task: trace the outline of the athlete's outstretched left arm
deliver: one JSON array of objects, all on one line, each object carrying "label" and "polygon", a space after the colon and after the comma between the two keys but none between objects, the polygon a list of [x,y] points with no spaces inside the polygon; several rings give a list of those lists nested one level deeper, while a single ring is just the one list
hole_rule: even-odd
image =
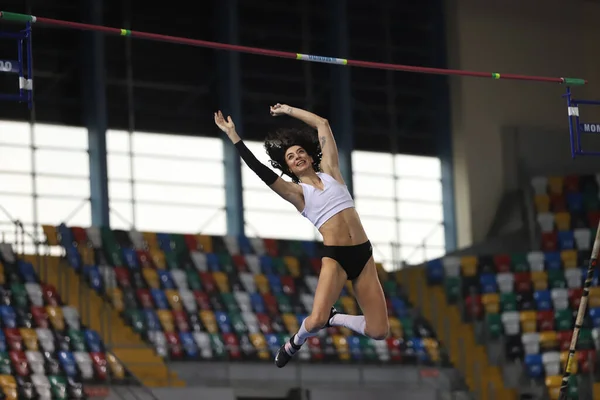
[{"label": "athlete's outstretched left arm", "polygon": [[339,168],[339,159],[337,146],[330,126],[328,120],[308,111],[298,108],[279,103],[271,107],[271,114],[275,116],[280,115],[289,115],[302,121],[317,130],[319,142],[321,147],[322,153],[321,167],[323,171],[343,183],[344,181]]}]

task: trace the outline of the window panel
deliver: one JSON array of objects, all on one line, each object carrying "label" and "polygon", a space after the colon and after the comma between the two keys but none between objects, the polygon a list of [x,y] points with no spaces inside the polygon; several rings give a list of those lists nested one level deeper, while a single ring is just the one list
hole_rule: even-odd
[{"label": "window panel", "polygon": [[133,224],[133,207],[131,202],[127,201],[110,200],[110,220],[112,229],[119,229],[130,230]]},{"label": "window panel", "polygon": [[366,232],[372,242],[380,242],[385,243],[392,242],[396,240],[396,225],[393,219],[386,220],[382,219],[374,219],[362,217],[362,222]]},{"label": "window panel", "polygon": [[439,232],[441,231],[443,237],[443,226],[436,222],[426,222],[416,221],[400,220],[399,225],[399,232],[400,236],[399,240],[401,244],[420,245],[425,240],[427,245],[439,245]]},{"label": "window panel", "polygon": [[403,201],[399,201],[397,206],[398,218],[401,219],[411,219],[428,220],[438,222],[443,222],[443,207],[441,203],[435,204],[435,203]]},{"label": "window panel", "polygon": [[390,199],[394,197],[394,181],[392,177],[381,177],[368,175],[354,174],[353,176],[354,194],[357,198],[361,196],[375,197],[386,198]]},{"label": "window panel", "polygon": [[34,126],[34,139],[37,147],[45,147],[76,149],[87,150],[88,148],[88,134],[87,129],[80,127],[76,127],[36,123]]},{"label": "window panel", "polygon": [[118,130],[107,130],[106,134],[107,146],[107,153],[114,152],[130,152],[130,136],[128,131]]},{"label": "window panel", "polygon": [[133,136],[133,152],[137,154],[159,154],[164,156],[189,157],[197,159],[223,160],[223,139],[200,137],[175,135],[169,134],[160,134],[139,132],[135,132]]},{"label": "window panel", "polygon": [[133,172],[135,180],[144,180],[154,182],[160,182],[194,184],[219,185],[224,186],[224,167],[223,163],[216,161],[200,161],[161,159],[143,156],[134,156],[134,170]]},{"label": "window panel", "polygon": [[435,259],[441,257],[445,254],[445,247],[440,247],[420,246],[416,247],[406,246],[402,246],[400,249],[400,256],[403,261],[410,265],[419,265],[424,263],[430,260]]},{"label": "window panel", "polygon": [[417,200],[431,202],[442,202],[442,188],[441,181],[437,180],[414,179],[402,178],[397,180],[397,197],[402,200]]},{"label": "window panel", "polygon": [[33,183],[32,176],[27,174],[8,174],[0,173],[0,191],[5,193],[26,194],[32,196],[33,194]]},{"label": "window panel", "polygon": [[[21,195],[4,195],[0,194],[0,204],[4,210],[0,209],[0,221],[19,220],[24,223],[34,223],[33,202],[33,197]],[[4,209],[10,216],[5,215]]]},{"label": "window panel", "polygon": [[30,148],[5,147],[0,146],[0,171],[7,172],[21,172],[32,173],[32,152]]},{"label": "window panel", "polygon": [[131,179],[131,168],[130,157],[126,155],[121,155],[107,154],[107,173],[109,180],[114,179]]},{"label": "window panel", "polygon": [[437,179],[441,179],[441,162],[439,158],[435,157],[431,157],[410,155],[396,155],[395,160],[395,171],[397,176],[402,177],[419,177]]},{"label": "window panel", "polygon": [[7,144],[22,145],[27,146],[31,145],[31,132],[29,123],[22,122],[8,121],[0,121],[0,148],[2,144]]},{"label": "window panel", "polygon": [[392,154],[388,154],[378,152],[352,151],[352,166],[354,173],[360,173],[387,174],[392,175],[394,167],[393,164],[393,158]]},{"label": "window panel", "polygon": [[37,171],[49,174],[60,174],[70,176],[74,176],[89,177],[89,155],[85,152],[64,151],[54,150],[42,150],[40,149],[35,152],[36,166]]},{"label": "window panel", "polygon": [[192,186],[165,185],[157,184],[135,183],[134,188],[136,201],[167,202],[165,203],[186,204],[204,206],[209,205],[219,207],[225,207],[225,193],[224,188],[196,187]]},{"label": "window panel", "polygon": [[312,240],[320,235],[309,221],[295,213],[255,211],[247,210],[245,212],[246,231],[248,236],[255,237],[285,239]]},{"label": "window panel", "polygon": [[39,224],[49,224],[58,225],[64,222],[71,226],[77,226],[86,227],[91,226],[91,209],[90,202],[76,199],[60,199],[46,198],[40,197],[37,202],[38,220]]},{"label": "window panel", "polygon": [[207,234],[224,235],[226,231],[225,210],[191,207],[176,207],[165,205],[141,204],[136,204],[135,212],[137,229],[141,231],[150,231],[180,233],[195,233],[202,229],[202,232]]},{"label": "window panel", "polygon": [[394,200],[381,200],[363,199],[359,197],[355,200],[356,208],[359,213],[362,217],[368,218],[370,216],[387,217],[385,218],[395,219],[395,205]]},{"label": "window panel", "polygon": [[132,186],[130,182],[115,182],[109,180],[108,184],[109,194],[109,198],[116,201],[121,200],[125,200],[130,201],[132,197]]},{"label": "window panel", "polygon": [[296,208],[291,204],[269,189],[264,190],[244,190],[243,194],[244,208],[247,210],[272,210],[292,212],[297,212]]},{"label": "window panel", "polygon": [[393,252],[391,243],[387,242],[379,243],[371,242],[373,247],[373,256],[376,263],[391,262],[393,259]]},{"label": "window panel", "polygon": [[40,176],[36,176],[36,188],[39,195],[66,196],[80,196],[82,199],[90,197],[90,183],[89,179],[73,178],[59,178]]}]

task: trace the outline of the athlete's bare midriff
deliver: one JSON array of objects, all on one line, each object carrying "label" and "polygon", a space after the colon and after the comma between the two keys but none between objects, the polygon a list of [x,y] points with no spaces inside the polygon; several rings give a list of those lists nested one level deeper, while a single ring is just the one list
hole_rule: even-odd
[{"label": "athlete's bare midriff", "polygon": [[347,208],[332,217],[320,227],[319,231],[323,237],[323,241],[325,245],[336,246],[349,246],[358,245],[366,242],[368,239],[361,222],[358,214],[354,208]]}]

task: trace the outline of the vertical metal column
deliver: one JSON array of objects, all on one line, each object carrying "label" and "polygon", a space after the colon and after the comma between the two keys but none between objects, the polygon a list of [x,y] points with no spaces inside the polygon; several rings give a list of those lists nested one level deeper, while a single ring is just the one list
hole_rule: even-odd
[{"label": "vertical metal column", "polygon": [[[449,83],[449,77],[441,75],[432,75],[432,97],[435,102],[434,106],[436,111],[434,121],[435,125],[438,155],[441,161],[442,192],[445,240],[446,251],[452,251],[456,249],[457,245],[456,216],[455,201],[453,156]],[[447,68],[446,23],[444,13],[445,2],[441,0],[436,0],[433,13],[434,42],[438,45],[434,46],[433,66],[439,68]]]},{"label": "vertical metal column", "polygon": [[[350,68],[331,65],[331,80],[332,84],[331,101],[332,118],[330,118],[338,147],[341,172],[351,194],[353,194],[352,157],[352,151],[354,147],[354,136],[352,114],[352,98],[350,78]],[[328,0],[329,12],[329,19],[331,27],[330,42],[330,53],[332,57],[349,58],[349,48],[347,6],[346,0]]]},{"label": "vertical metal column", "polygon": [[[226,115],[230,115],[235,122],[238,133],[243,139],[243,124],[241,108],[241,87],[240,56],[238,52],[218,50],[217,54],[219,99],[219,106]],[[226,199],[227,235],[244,235],[244,212],[241,167],[241,161],[236,149],[231,143],[228,138],[224,136],[225,187]],[[238,21],[238,0],[222,0],[215,3],[216,17],[218,24],[218,37],[219,41],[231,44],[239,44]]]},{"label": "vertical metal column", "polygon": [[[82,36],[82,68],[83,72],[82,93],[85,110],[85,119],[88,132],[90,168],[90,183],[92,222],[93,226],[110,226],[107,166],[106,141],[107,119],[105,82],[105,56],[104,33],[83,31]],[[91,0],[85,0],[82,4],[84,22],[100,25],[103,23],[103,11],[102,2]]]}]

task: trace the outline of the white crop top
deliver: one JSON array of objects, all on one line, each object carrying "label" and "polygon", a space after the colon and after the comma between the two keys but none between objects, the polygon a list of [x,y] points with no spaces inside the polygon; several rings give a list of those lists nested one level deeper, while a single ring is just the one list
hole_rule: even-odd
[{"label": "white crop top", "polygon": [[314,224],[317,230],[327,221],[336,214],[345,209],[354,207],[354,202],[348,190],[347,186],[340,183],[331,176],[321,172],[317,173],[323,183],[324,189],[321,190],[311,185],[300,183],[304,195],[305,207],[301,214]]}]

